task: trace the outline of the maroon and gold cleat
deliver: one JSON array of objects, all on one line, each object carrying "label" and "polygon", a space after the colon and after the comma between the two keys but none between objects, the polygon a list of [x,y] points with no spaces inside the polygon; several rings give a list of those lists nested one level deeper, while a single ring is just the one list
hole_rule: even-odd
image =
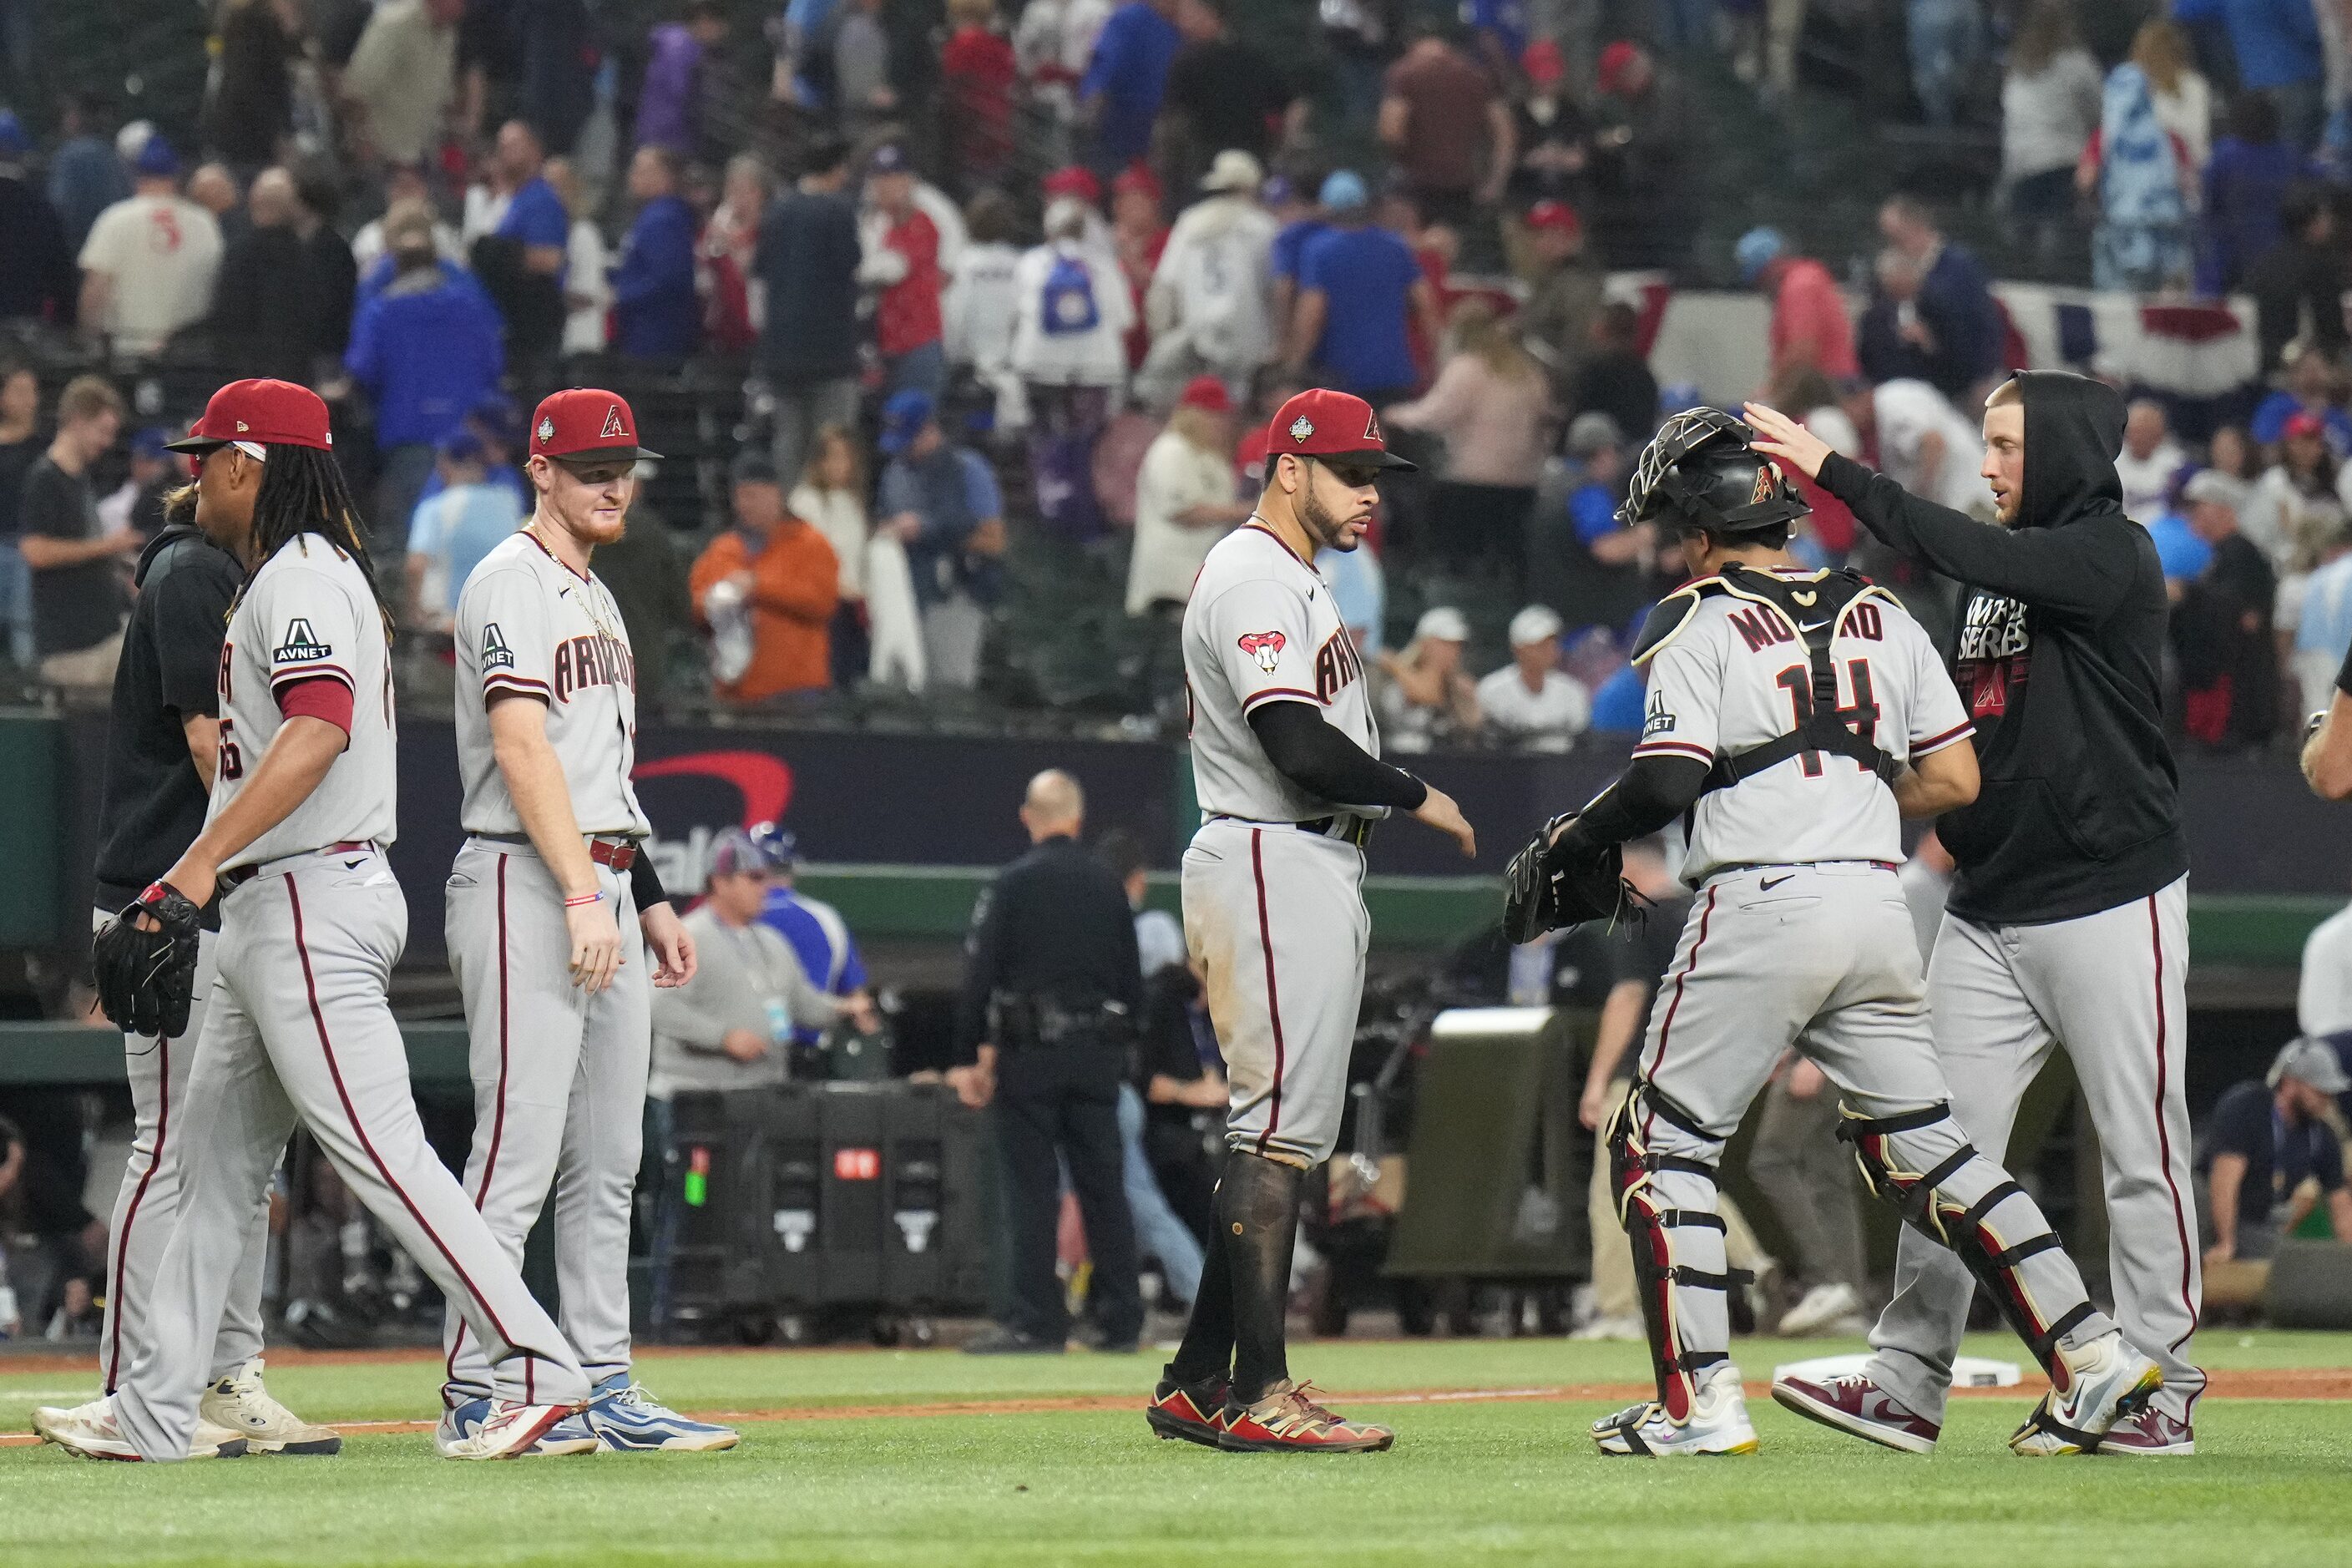
[{"label": "maroon and gold cleat", "polygon": [[1229,1379],[1222,1375],[1195,1384],[1182,1384],[1169,1379],[1160,1382],[1146,1412],[1148,1425],[1162,1439],[1180,1439],[1213,1447],[1219,1446],[1230,1387]]},{"label": "maroon and gold cleat", "polygon": [[1345,1453],[1383,1451],[1392,1447],[1394,1433],[1385,1426],[1346,1420],[1315,1402],[1311,1384],[1286,1380],[1274,1385],[1265,1397],[1247,1407],[1227,1404],[1217,1446],[1230,1451],[1319,1451]]},{"label": "maroon and gold cleat", "polygon": [[2148,1457],[2193,1455],[2196,1447],[2191,1426],[2150,1405],[2121,1418],[2103,1435],[2093,1452],[2100,1456]]},{"label": "maroon and gold cleat", "polygon": [[1920,1454],[1932,1453],[1940,1435],[1940,1426],[1906,1408],[1865,1375],[1849,1374],[1818,1382],[1790,1376],[1776,1377],[1771,1389],[1774,1399],[1784,1407],[1806,1418],[1898,1451]]}]

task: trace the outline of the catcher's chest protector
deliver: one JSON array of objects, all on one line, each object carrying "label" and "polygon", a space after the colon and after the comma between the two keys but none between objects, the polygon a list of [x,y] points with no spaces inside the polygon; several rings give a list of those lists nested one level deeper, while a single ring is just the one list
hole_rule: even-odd
[{"label": "catcher's chest protector", "polygon": [[1769,767],[1806,752],[1822,752],[1854,760],[1891,784],[1904,764],[1850,727],[1857,714],[1839,706],[1837,677],[1831,655],[1832,643],[1850,609],[1868,597],[1896,603],[1887,593],[1850,570],[1825,571],[1800,578],[1759,571],[1733,563],[1718,575],[1683,585],[1653,609],[1637,641],[1633,662],[1643,664],[1686,626],[1707,597],[1731,597],[1761,605],[1806,652],[1811,672],[1810,699],[1797,729],[1771,742],[1717,759],[1704,785],[1707,792],[1729,787]]}]

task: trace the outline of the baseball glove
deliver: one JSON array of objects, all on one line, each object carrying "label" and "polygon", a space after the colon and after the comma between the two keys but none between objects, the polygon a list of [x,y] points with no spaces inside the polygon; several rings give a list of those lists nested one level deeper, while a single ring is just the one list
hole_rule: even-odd
[{"label": "baseball glove", "polygon": [[1507,868],[1504,924],[1507,939],[1514,944],[1527,942],[1549,931],[1642,911],[1637,896],[1623,879],[1622,848],[1614,844],[1595,849],[1578,847],[1570,840],[1555,841],[1555,836],[1578,815],[1570,812],[1551,820],[1520,850]]},{"label": "baseball glove", "polygon": [[[177,1037],[186,1030],[198,958],[201,912],[197,905],[168,884],[158,880],[99,931],[93,945],[93,966],[100,1004],[106,1016],[126,1032],[143,1037]],[[139,916],[151,916],[159,929],[142,930]]]}]

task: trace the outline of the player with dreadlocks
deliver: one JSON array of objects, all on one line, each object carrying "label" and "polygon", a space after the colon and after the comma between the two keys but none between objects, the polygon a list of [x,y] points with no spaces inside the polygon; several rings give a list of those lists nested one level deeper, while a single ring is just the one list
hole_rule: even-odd
[{"label": "player with dreadlocks", "polygon": [[[188,1083],[179,1216],[157,1268],[148,1339],[110,1397],[70,1410],[37,1411],[42,1436],[88,1457],[159,1460],[190,1458],[206,1372],[253,1202],[297,1122],[308,1128],[346,1184],[466,1317],[495,1369],[492,1410],[463,1441],[440,1447],[451,1458],[496,1459],[520,1454],[585,1400],[590,1387],[577,1358],[422,1133],[386,987],[406,937],[406,907],[383,852],[395,834],[395,748],[388,628],[347,489],[332,458],[327,406],[307,388],[268,380],[235,383],[215,394],[183,449],[197,458],[197,526],[246,569],[220,658],[217,772],[205,826],[188,850],[98,939],[101,1000],[118,1022],[153,1022],[164,1035],[185,1026],[198,910],[220,893],[219,972]],[[236,1440],[195,1451],[241,1453]]]}]

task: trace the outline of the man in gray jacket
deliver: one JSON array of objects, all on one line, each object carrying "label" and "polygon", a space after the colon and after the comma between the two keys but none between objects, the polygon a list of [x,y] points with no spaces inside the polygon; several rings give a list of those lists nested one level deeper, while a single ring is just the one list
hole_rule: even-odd
[{"label": "man in gray jacket", "polygon": [[759,920],[770,879],[766,859],[742,829],[731,828],[719,836],[712,847],[705,901],[684,920],[702,961],[687,984],[657,994],[653,1016],[654,1045],[648,1097],[665,1104],[679,1092],[741,1089],[780,1084],[790,1078],[790,1048],[793,1026],[824,1026],[845,1016],[866,1034],[877,1028],[871,999],[862,991],[836,1000],[812,983],[784,940]]}]

